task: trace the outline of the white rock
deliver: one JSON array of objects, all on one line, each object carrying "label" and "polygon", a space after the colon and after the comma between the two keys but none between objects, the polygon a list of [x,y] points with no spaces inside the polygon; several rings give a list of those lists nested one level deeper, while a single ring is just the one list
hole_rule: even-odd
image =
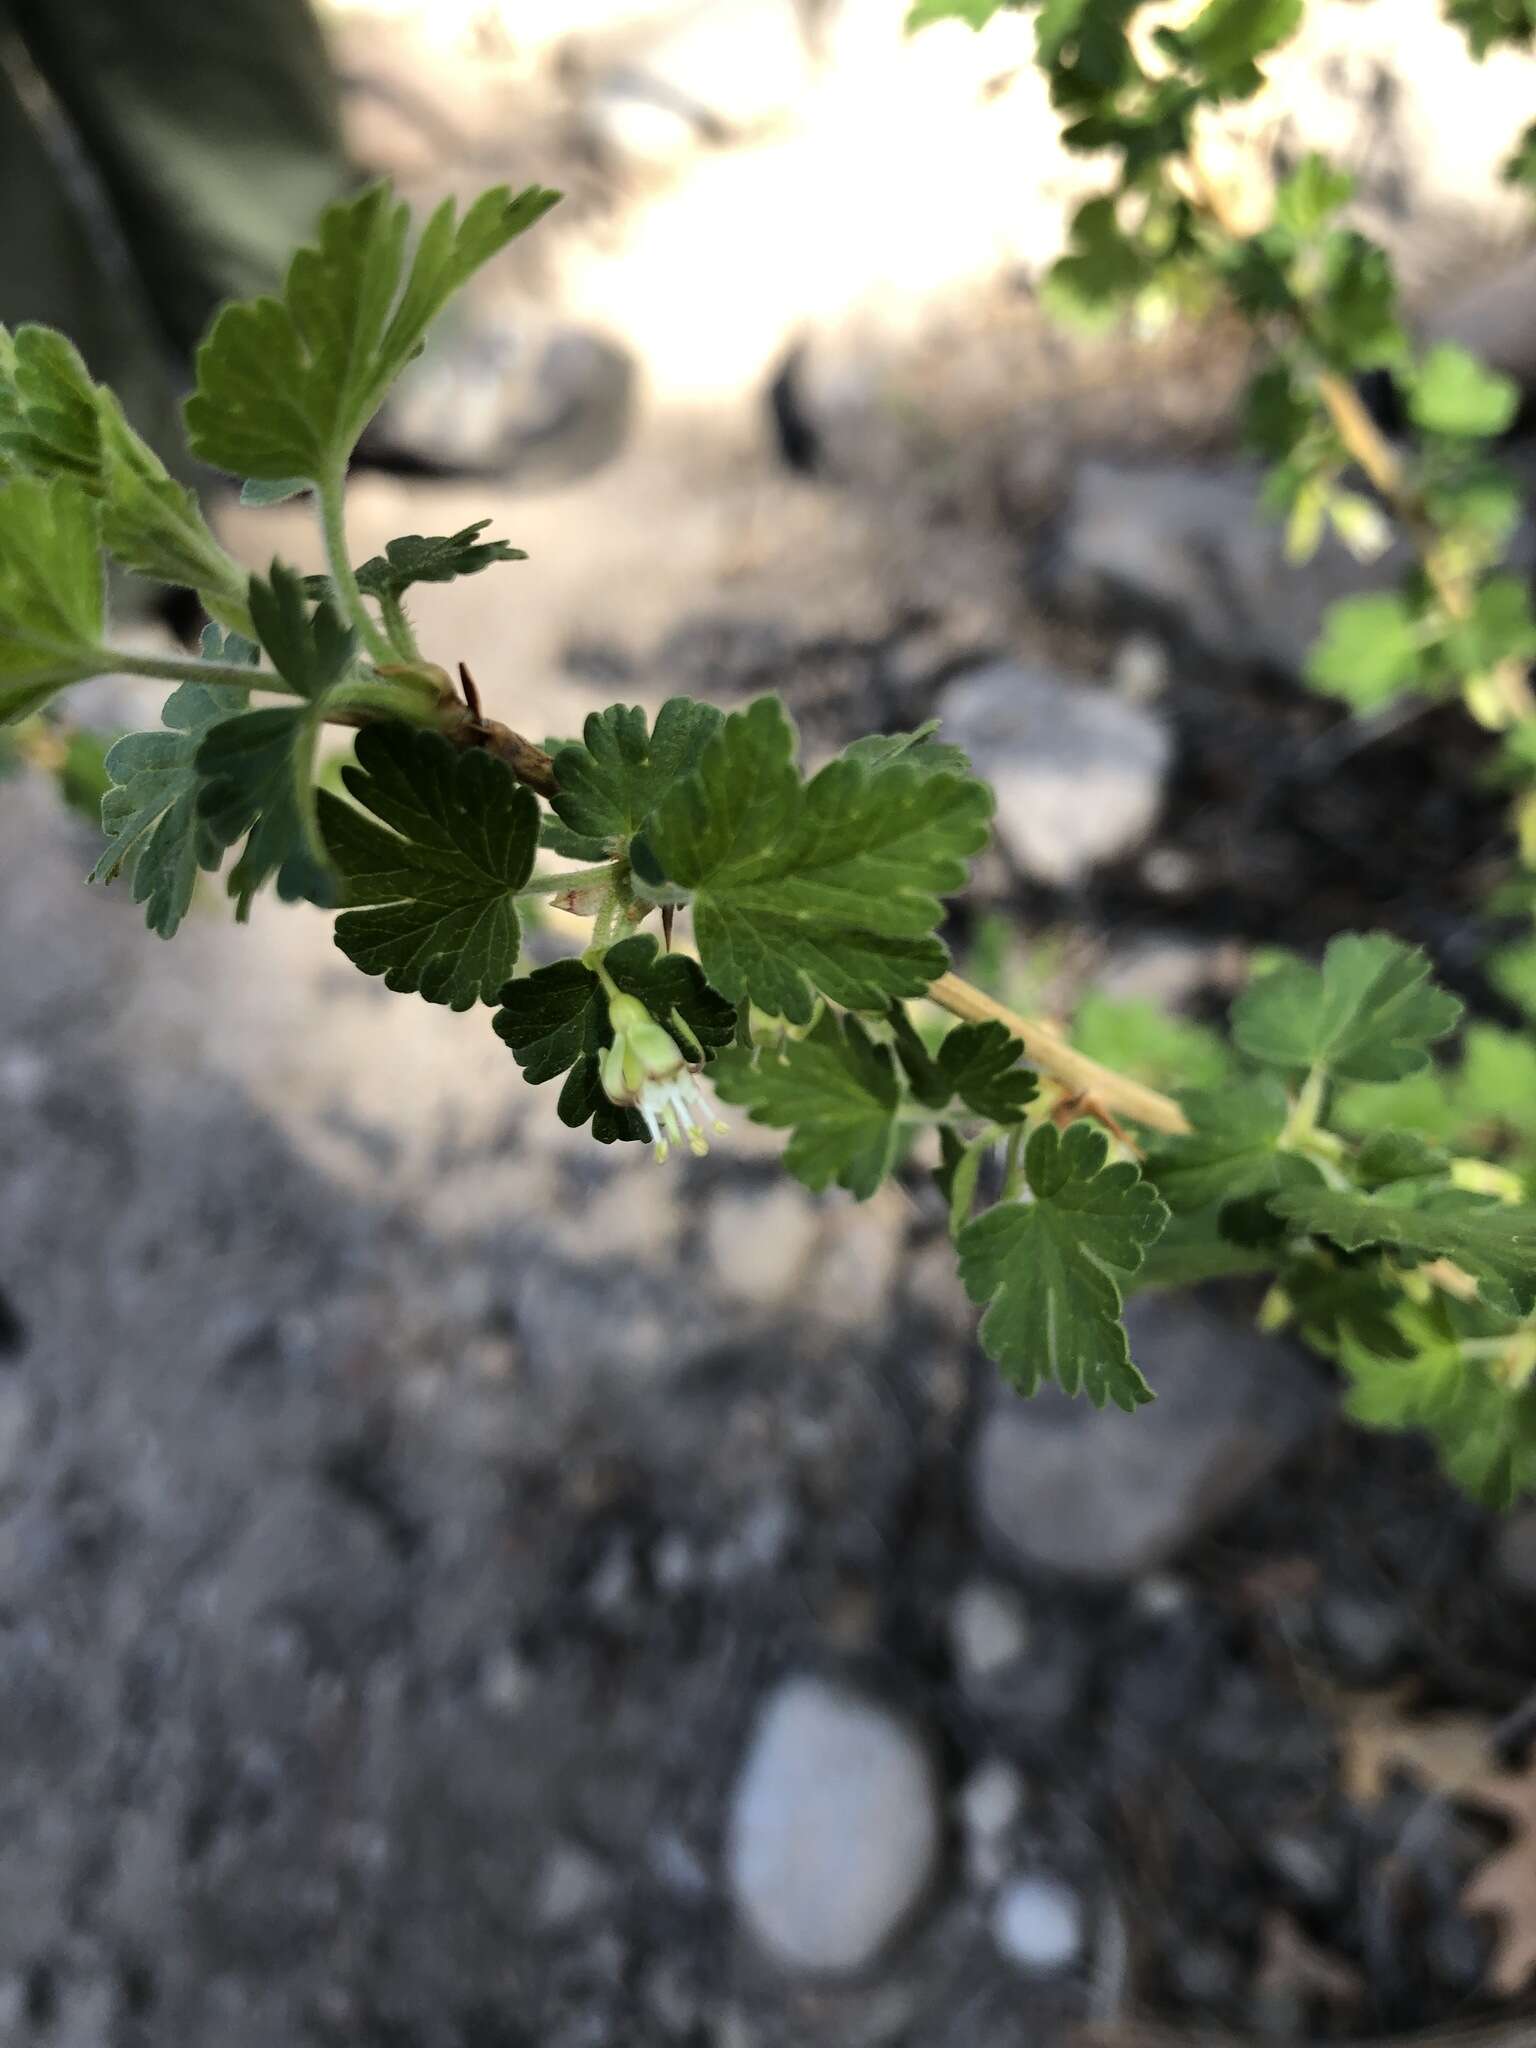
[{"label": "white rock", "polygon": [[575,1842],[559,1842],[550,1852],[540,1873],[534,1903],[535,1919],[547,1930],[563,1929],[588,1916],[607,1900],[612,1890],[612,1876],[592,1854]]},{"label": "white rock", "polygon": [[992,1936],[1001,1954],[1019,1970],[1033,1974],[1053,1973],[1069,1967],[1082,1951],[1082,1906],[1076,1894],[1061,1882],[1045,1876],[1021,1876],[1005,1885],[995,1900],[991,1917]]},{"label": "white rock", "polygon": [[997,799],[995,829],[1000,844],[1027,874],[1056,886],[1071,885],[1099,863],[1113,859],[1141,842],[1155,821],[1173,751],[1166,727],[1150,710],[1088,683],[1010,661],[997,661],[963,674],[946,688],[938,703],[943,739],[965,748],[977,773],[992,783]]},{"label": "white rock", "polygon": [[1029,1626],[1023,1603],[1011,1589],[990,1581],[975,1581],[961,1589],[954,1602],[950,1613],[950,1630],[956,1661],[963,1679],[985,1681],[1014,1664],[1028,1646]]},{"label": "white rock", "polygon": [[1024,1807],[1024,1786],[1022,1777],[1015,1767],[1004,1760],[994,1758],[981,1766],[967,1779],[959,1797],[960,1819],[966,1834],[980,1841],[994,1842],[1011,1828]]},{"label": "white rock", "polygon": [[728,1887],[744,1925],[763,1950],[784,1968],[811,1973],[852,1973],[870,1964],[913,1913],[932,1881],[940,1850],[940,1814],[932,1759],[914,1729],[890,1710],[845,1686],[804,1675],[783,1681],[762,1709],[735,1791],[726,1846]]}]

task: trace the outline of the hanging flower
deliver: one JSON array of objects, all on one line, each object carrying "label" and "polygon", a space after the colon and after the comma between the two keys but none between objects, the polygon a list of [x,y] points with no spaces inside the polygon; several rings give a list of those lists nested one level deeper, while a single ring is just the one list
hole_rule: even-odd
[{"label": "hanging flower", "polygon": [[636,1109],[648,1127],[658,1161],[666,1160],[672,1145],[685,1143],[697,1157],[708,1153],[707,1126],[720,1133],[729,1127],[712,1115],[711,1106],[697,1076],[672,1036],[655,1020],[639,998],[615,993],[607,1005],[614,1038],[601,1061],[601,1081],[607,1097],[618,1107]]}]

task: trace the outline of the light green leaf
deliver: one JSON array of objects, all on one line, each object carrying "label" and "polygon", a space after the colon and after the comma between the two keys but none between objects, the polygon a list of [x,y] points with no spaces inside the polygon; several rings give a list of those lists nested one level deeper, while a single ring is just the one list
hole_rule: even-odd
[{"label": "light green leaf", "polygon": [[129,425],[113,392],[94,381],[72,343],[52,329],[30,325],[19,328],[7,357],[0,355],[0,468],[45,477],[71,475],[99,502],[102,543],[127,569],[162,582],[192,587],[225,624],[248,631],[244,574],[218,542],[203,517],[195,495],[171,478],[157,455]]},{"label": "light green leaf", "polygon": [[0,726],[34,712],[62,687],[100,672],[109,665],[99,648],[103,627],[103,581],[97,508],[82,485],[65,477],[48,483],[19,475],[0,488]]},{"label": "light green leaf", "polygon": [[481,542],[479,536],[491,522],[487,517],[450,536],[404,536],[387,542],[385,554],[368,559],[356,571],[359,589],[375,598],[398,599],[415,583],[443,583],[479,572],[496,563],[527,560],[526,553],[501,540]]},{"label": "light green leaf", "polygon": [[1252,984],[1232,1009],[1232,1031],[1239,1048],[1263,1063],[1293,1070],[1321,1068],[1336,1079],[1373,1082],[1400,1080],[1429,1064],[1429,1047],[1453,1031],[1461,1015],[1461,1003],[1432,984],[1427,956],[1382,934],[1340,936],[1328,945],[1321,971],[1300,963],[1281,967]]},{"label": "light green leaf", "polygon": [[[216,870],[229,844],[197,810],[201,779],[195,764],[199,748],[213,726],[246,710],[249,692],[231,687],[209,688],[188,682],[172,693],[162,708],[163,729],[126,734],[109,749],[105,764],[112,786],[101,802],[101,826],[110,842],[89,879],[105,884],[126,875],[133,901],[144,904],[148,927],[166,940],[173,936],[190,906],[199,870]],[[202,641],[204,658],[229,663],[256,662],[256,647],[209,626]]]},{"label": "light green leaf", "polygon": [[[601,1086],[600,1058],[613,1039],[607,996],[596,974],[579,959],[564,959],[507,985],[494,1025],[530,1083],[541,1084],[566,1075],[557,1107],[561,1121],[576,1129],[590,1120],[598,1142],[645,1141],[648,1133],[638,1113],[611,1104]],[[622,994],[637,996],[685,1050],[690,1036],[708,1059],[736,1037],[735,1010],[708,987],[697,964],[680,954],[658,954],[655,937],[642,933],[609,948],[603,966]]]},{"label": "light green leaf", "polygon": [[896,1155],[901,1088],[890,1048],[872,1041],[855,1017],[838,1018],[829,1011],[802,1040],[787,1039],[778,1051],[726,1051],[716,1063],[711,1076],[722,1100],[746,1109],[753,1123],[794,1131],[785,1153],[785,1166],[816,1192],[835,1182],[862,1200],[870,1196],[891,1171]]},{"label": "light green leaf", "polygon": [[1511,425],[1519,407],[1519,390],[1514,381],[1486,367],[1470,352],[1456,344],[1444,341],[1427,351],[1409,389],[1408,402],[1411,419],[1422,431],[1465,438],[1486,438],[1499,435]]},{"label": "light green leaf", "polygon": [[900,760],[924,770],[946,770],[963,774],[970,773],[970,761],[962,748],[936,740],[941,721],[934,718],[910,733],[866,735],[842,749],[842,758],[869,767],[878,767],[888,762]]},{"label": "light green leaf", "polygon": [[1511,1301],[1522,1315],[1536,1308],[1536,1207],[1511,1206],[1453,1192],[1431,1195],[1414,1207],[1385,1195],[1323,1189],[1291,1189],[1272,1198],[1275,1211],[1303,1229],[1352,1252],[1379,1245],[1420,1262],[1448,1258],[1481,1281],[1497,1306]]},{"label": "light green leaf", "polygon": [[532,871],[539,834],[539,805],[505,763],[479,750],[457,749],[438,734],[388,722],[365,726],[356,741],[356,764],[341,771],[344,785],[362,811],[322,790],[317,798],[323,840],[345,883],[335,943],[364,973],[383,976],[386,987],[458,1010],[495,1002],[517,963],[521,937],[516,898]]},{"label": "light green leaf", "polygon": [[1377,593],[1335,602],[1325,613],[1322,635],[1307,657],[1305,675],[1315,690],[1343,699],[1361,714],[1375,711],[1422,683],[1425,674],[1423,626],[1406,597],[1392,593]]},{"label": "light green leaf", "polygon": [[596,860],[625,847],[673,783],[696,767],[705,745],[723,722],[719,711],[708,705],[680,697],[668,700],[659,710],[652,732],[643,708],[614,705],[585,719],[582,742],[559,747],[554,756],[554,771],[560,789],[551,806],[572,839],[555,847],[560,852],[576,847],[575,857]]},{"label": "light green leaf", "polygon": [[1175,1214],[1194,1212],[1209,1205],[1267,1192],[1280,1185],[1278,1142],[1289,1112],[1285,1091],[1276,1078],[1263,1076],[1219,1091],[1186,1093],[1181,1100],[1193,1127],[1189,1135],[1161,1138],[1148,1157],[1145,1170],[1161,1198]]},{"label": "light green leaf", "polygon": [[978,30],[985,26],[993,16],[1007,7],[1019,5],[1021,0],[914,0],[906,19],[906,29],[909,34],[937,22],[948,19],[959,20]]},{"label": "light green leaf", "polygon": [[1212,1029],[1170,1013],[1146,998],[1113,997],[1098,989],[1086,993],[1073,1018],[1071,1035],[1074,1047],[1085,1055],[1130,1077],[1162,1090],[1213,1089],[1220,1086],[1232,1071],[1233,1060],[1223,1038]]},{"label": "light green leaf", "polygon": [[407,269],[405,254],[409,213],[382,184],[325,209],[315,246],[301,249],[292,260],[281,297],[265,297],[224,306],[197,355],[197,389],[185,407],[192,453],[214,467],[257,481],[327,480],[342,466],[399,373],[419,350],[431,324],[451,296],[487,261],[549,210],[559,195],[534,186],[516,194],[501,186],[478,198],[460,222],[451,199],[432,215]]},{"label": "light green leaf", "polygon": [[1151,1392],[1130,1359],[1121,1317],[1122,1289],[1166,1224],[1168,1212],[1132,1164],[1107,1164],[1108,1140],[1087,1122],[1077,1122],[1063,1134],[1049,1123],[1034,1130],[1024,1150],[1024,1168],[1033,1200],[1000,1204],[966,1226],[957,1238],[961,1276],[973,1301],[989,1303],[980,1331],[982,1346],[1020,1392],[1031,1393],[1049,1376],[1071,1394],[1085,1391],[1096,1407],[1110,1400],[1128,1412],[1151,1398]]},{"label": "light green leaf", "polygon": [[1307,154],[1296,168],[1280,185],[1275,196],[1275,216],[1277,223],[1300,243],[1314,239],[1353,195],[1354,180],[1315,151]]},{"label": "light green leaf", "polygon": [[1255,59],[1291,37],[1301,19],[1303,0],[1212,0],[1184,30],[1177,32],[1177,41],[1188,65],[1213,80],[1251,65]]},{"label": "light green leaf", "polygon": [[326,908],[335,903],[336,881],[318,825],[314,764],[329,695],[353,664],[354,638],[327,602],[308,615],[302,579],[274,561],[268,582],[252,576],[248,602],[257,633],[278,673],[301,700],[298,704],[246,711],[212,725],[198,747],[194,763],[203,781],[197,807],[209,830],[229,845],[246,834],[245,845],[228,879],[240,921],[245,921],[254,893],[272,876],[284,901],[302,897]]},{"label": "light green leaf", "polygon": [[942,912],[939,896],[963,886],[967,861],[985,842],[993,799],[983,784],[948,771],[928,772],[901,759],[871,768],[844,759],[831,762],[806,784],[795,765],[796,732],[776,699],[764,698],[728,718],[704,749],[696,769],[668,790],[634,850],[637,876],[651,884],[640,848],[657,864],[656,880],[680,886],[692,895],[696,938],[708,980],[734,1003],[744,998],[797,1025],[810,1021],[816,992],[853,1009],[884,1009],[892,998],[919,995],[944,969],[948,958],[935,933]]}]

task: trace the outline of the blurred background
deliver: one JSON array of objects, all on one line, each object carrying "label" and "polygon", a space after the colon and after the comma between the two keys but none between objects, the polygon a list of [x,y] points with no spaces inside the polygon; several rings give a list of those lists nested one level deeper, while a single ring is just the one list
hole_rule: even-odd
[{"label": "blurred background", "polygon": [[[82,887],[97,842],[42,781],[13,779],[0,806],[0,2038],[27,2048],[1063,2048],[1083,2022],[1221,2027],[1244,2041],[1362,2040],[1489,2009],[1536,1950],[1536,1788],[1502,1778],[1507,1825],[1446,1796],[1497,1741],[1518,1743],[1536,1675],[1536,1520],[1470,1508],[1415,1441],[1358,1436],[1325,1373],[1220,1289],[1139,1299],[1132,1343],[1161,1400],[1135,1419],[1002,1395],[976,1349],[936,1201],[916,1177],[864,1206],[804,1192],[750,1127],[682,1168],[565,1131],[479,1017],[391,997],[338,956],[322,915],[267,902],[238,930],[214,890],[168,948],[123,894]],[[258,289],[331,191],[382,171],[420,207],[503,180],[560,186],[564,205],[480,279],[381,423],[351,492],[353,556],[486,517],[531,560],[417,596],[425,650],[473,669],[489,709],[524,732],[568,734],[604,703],[782,692],[816,753],[936,715],[999,791],[998,837],[949,935],[964,971],[1161,1084],[1222,1078],[1217,1020],[1254,950],[1380,925],[1430,947],[1453,985],[1481,994],[1482,904],[1509,847],[1480,736],[1455,709],[1364,735],[1298,681],[1323,605],[1401,565],[1285,561],[1235,434],[1250,342],[1224,322],[1079,339],[1045,318],[1037,289],[1099,167],[1061,153],[1024,14],[902,38],[902,0],[322,0],[317,27],[289,0],[241,0],[200,26],[167,0],[2,1],[0,319],[55,318],[166,434],[197,330],[222,291]],[[1229,140],[1232,190],[1256,197],[1308,146],[1356,173],[1358,219],[1400,262],[1417,322],[1536,379],[1528,211],[1497,171],[1531,112],[1536,65],[1507,54],[1475,67],[1431,0],[1318,0]],[[212,492],[218,525],[244,560],[322,562],[304,503],[250,510]],[[161,693],[115,679],[89,687],[98,724],[141,722]],[[1499,1857],[1502,1917],[1467,1911],[1464,1885]],[[165,646],[187,621],[123,611],[124,639]]]}]

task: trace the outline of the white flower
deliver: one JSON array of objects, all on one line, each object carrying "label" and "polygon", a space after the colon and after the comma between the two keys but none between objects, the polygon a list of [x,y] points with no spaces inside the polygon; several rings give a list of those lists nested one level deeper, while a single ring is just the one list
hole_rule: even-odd
[{"label": "white flower", "polygon": [[616,1106],[636,1109],[647,1126],[659,1162],[665,1161],[672,1146],[686,1143],[696,1157],[708,1152],[706,1125],[721,1133],[729,1127],[712,1116],[710,1103],[695,1073],[674,1040],[637,998],[616,993],[609,1000],[609,1019],[616,1036],[601,1060],[601,1080],[606,1095]]}]

